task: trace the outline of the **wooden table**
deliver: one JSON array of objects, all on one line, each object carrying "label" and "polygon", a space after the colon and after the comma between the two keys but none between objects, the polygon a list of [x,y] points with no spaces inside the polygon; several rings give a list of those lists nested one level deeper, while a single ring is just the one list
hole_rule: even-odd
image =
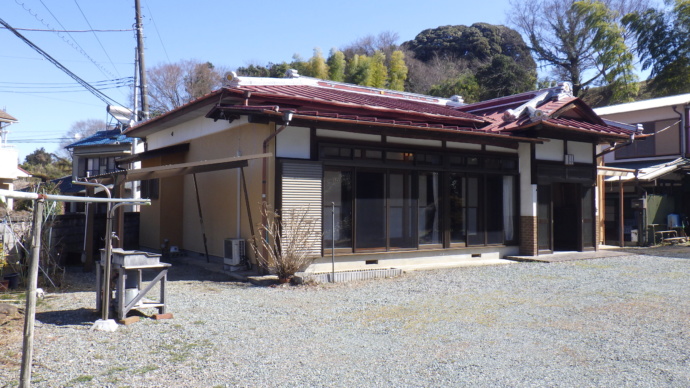
[{"label": "wooden table", "polygon": [[[167,294],[166,290],[167,276],[168,268],[172,265],[167,263],[158,263],[153,265],[127,266],[113,265],[112,271],[117,273],[116,298],[116,302],[114,306],[116,310],[118,320],[124,319],[129,311],[136,309],[157,308],[160,314],[166,314],[166,300]],[[127,278],[134,273],[135,278],[138,291],[137,295],[127,303],[125,300]],[[97,299],[96,301],[97,309],[100,310],[102,305],[102,288],[101,284],[104,268],[102,260],[98,267],[96,283],[97,290]],[[157,272],[155,277],[142,289],[142,271],[148,270]],[[158,301],[153,301],[143,298],[156,284],[160,284]]]},{"label": "wooden table", "polygon": [[673,244],[678,243],[682,243],[686,242],[687,238],[687,237],[684,236],[678,237],[678,234],[676,230],[667,230],[663,231],[659,231],[655,232],[655,242],[656,240],[656,235],[659,235],[660,237],[661,242],[668,242]]}]

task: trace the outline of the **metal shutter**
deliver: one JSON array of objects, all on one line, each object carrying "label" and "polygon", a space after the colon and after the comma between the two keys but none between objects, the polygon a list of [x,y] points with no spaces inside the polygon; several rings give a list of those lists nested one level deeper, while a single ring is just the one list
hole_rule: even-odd
[{"label": "metal shutter", "polygon": [[289,219],[290,210],[294,210],[298,213],[306,210],[308,219],[315,223],[315,232],[311,239],[310,250],[316,256],[321,256],[322,228],[322,165],[319,163],[306,163],[284,162],[282,165],[282,174],[281,178],[282,194],[281,214],[283,215],[283,222],[285,226],[293,220]]}]

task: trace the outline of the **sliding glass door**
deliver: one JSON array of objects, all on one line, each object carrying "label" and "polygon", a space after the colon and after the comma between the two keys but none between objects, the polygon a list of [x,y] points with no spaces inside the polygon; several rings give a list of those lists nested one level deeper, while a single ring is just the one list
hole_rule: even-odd
[{"label": "sliding glass door", "polygon": [[356,172],[355,217],[356,226],[355,231],[355,249],[385,249],[387,245],[386,240],[386,231],[387,227],[386,222],[386,174],[382,171],[363,171],[361,170]]}]

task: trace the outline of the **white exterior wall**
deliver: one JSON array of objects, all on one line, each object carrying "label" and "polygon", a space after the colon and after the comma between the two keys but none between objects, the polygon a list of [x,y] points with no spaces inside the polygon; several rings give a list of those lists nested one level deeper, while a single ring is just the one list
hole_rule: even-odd
[{"label": "white exterior wall", "polygon": [[387,143],[410,145],[422,146],[435,147],[442,147],[442,141],[438,140],[431,140],[408,138],[403,138],[399,137],[387,136],[386,139]]},{"label": "white exterior wall", "polygon": [[593,151],[594,145],[591,143],[576,142],[572,141],[568,141],[567,146],[568,154],[574,154],[574,161],[577,163],[587,163],[591,164],[594,163]]},{"label": "white exterior wall", "polygon": [[564,149],[565,143],[563,140],[555,139],[550,139],[542,144],[536,144],[535,156],[537,160],[556,161],[564,161]]},{"label": "white exterior wall", "polygon": [[17,179],[18,152],[14,147],[1,146],[0,149],[0,178],[5,179]]},{"label": "white exterior wall", "polygon": [[294,127],[288,126],[276,136],[276,157],[280,157],[302,159],[309,159],[311,151],[310,136],[310,128],[302,127]]},{"label": "white exterior wall", "polygon": [[187,142],[206,136],[218,133],[236,127],[243,125],[248,123],[247,117],[243,117],[230,123],[224,120],[214,121],[202,116],[184,123],[167,128],[147,136],[147,140],[148,150],[153,150],[169,146]]}]

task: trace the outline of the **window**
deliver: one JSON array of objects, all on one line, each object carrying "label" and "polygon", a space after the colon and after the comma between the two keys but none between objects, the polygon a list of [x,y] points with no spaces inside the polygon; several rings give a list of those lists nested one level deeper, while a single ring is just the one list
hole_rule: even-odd
[{"label": "window", "polygon": [[450,243],[465,243],[466,239],[465,220],[465,195],[466,179],[464,174],[450,174],[449,195],[449,211],[450,221],[449,225],[450,233]]},{"label": "window", "polygon": [[84,162],[81,161],[85,159],[80,159],[79,168],[79,176],[84,177],[88,177],[100,175],[105,174],[112,172],[118,171],[116,166],[115,157],[99,157],[95,158],[86,158]]},{"label": "window", "polygon": [[440,207],[439,176],[439,172],[424,172],[419,173],[418,192],[418,222],[419,244],[442,244],[440,225],[440,219],[441,211]]},{"label": "window", "polygon": [[145,199],[159,199],[159,179],[152,179],[150,180],[145,180],[141,181],[140,185],[141,193],[141,197]]},{"label": "window", "polygon": [[352,172],[348,170],[335,171],[327,170],[324,173],[324,205],[323,213],[324,233],[323,244],[324,248],[352,248],[352,202],[353,198],[352,193]]},{"label": "window", "polygon": [[[393,150],[373,150],[362,147],[328,146],[321,148],[320,154],[325,160],[323,198],[323,245],[326,250],[333,246],[343,252],[363,252],[493,245],[517,242],[517,158],[511,155],[488,154],[484,155],[465,155]],[[349,159],[349,165],[343,166],[343,159]],[[329,166],[328,160],[334,160]]]}]

